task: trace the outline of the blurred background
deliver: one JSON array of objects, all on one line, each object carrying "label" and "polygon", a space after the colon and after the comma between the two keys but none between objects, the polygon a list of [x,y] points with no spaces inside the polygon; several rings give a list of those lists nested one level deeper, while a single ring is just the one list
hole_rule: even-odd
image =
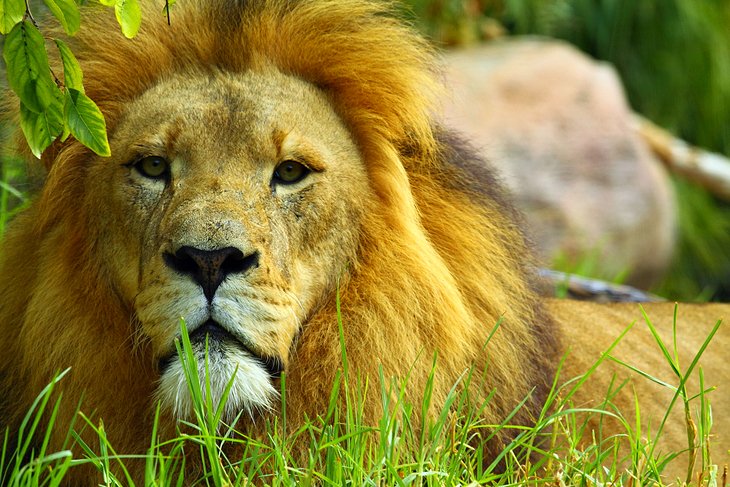
[{"label": "blurred background", "polygon": [[[451,123],[466,132],[489,159],[524,179],[511,185],[532,223],[544,216],[557,226],[594,203],[603,206],[582,216],[590,225],[605,218],[600,212],[634,214],[648,212],[619,231],[617,221],[608,221],[605,240],[599,237],[600,230],[589,228],[584,242],[539,233],[532,236],[538,248],[552,237],[545,259],[552,268],[644,287],[670,300],[730,300],[730,207],[725,197],[666,168],[661,147],[653,147],[636,114],[694,146],[725,156],[730,155],[730,0],[407,0],[406,14],[444,53],[447,76],[455,93],[446,103]],[[577,167],[563,168],[556,188],[530,187],[527,195],[519,194],[526,180],[538,178],[550,158],[556,166],[575,156]],[[611,165],[638,165],[645,158],[642,150],[658,163],[660,175],[652,167],[639,174],[626,167],[613,174]],[[543,196],[550,191],[569,193],[558,204],[562,218],[547,211],[541,216],[540,204],[553,204],[557,199]],[[570,177],[606,184],[599,173],[610,174],[608,187],[592,192]],[[474,115],[474,110],[489,111],[494,105],[511,133],[488,115]],[[557,144],[583,146],[578,154],[568,155]],[[605,105],[626,103],[627,116]],[[613,199],[606,191],[627,191],[630,195]],[[635,250],[622,240],[634,238],[643,248]],[[657,198],[654,193],[664,191],[662,177],[668,182],[668,194]],[[502,86],[498,92],[476,85],[482,83]],[[627,140],[634,136],[632,154],[626,155]],[[514,169],[512,165],[532,162],[527,169]],[[623,94],[615,92],[612,72]],[[619,240],[610,235],[613,231],[625,232]],[[522,98],[511,104],[503,102],[511,96]],[[572,46],[589,58],[570,52]],[[556,125],[556,130],[546,132],[546,125]],[[531,146],[530,136],[542,140]],[[621,123],[627,133],[620,135]]]},{"label": "blurred background", "polygon": [[[713,190],[713,184],[672,168],[676,158],[692,165],[698,148],[722,164],[730,152],[730,0],[405,0],[402,13],[442,51],[445,80],[452,90],[444,101],[444,123],[464,133],[485,157],[502,169],[519,205],[525,210],[533,239],[546,267],[642,288],[668,299],[685,301],[730,300],[730,207],[727,194]],[[0,232],[14,213],[25,204],[30,184],[23,161],[5,151],[2,156],[0,187]]]}]

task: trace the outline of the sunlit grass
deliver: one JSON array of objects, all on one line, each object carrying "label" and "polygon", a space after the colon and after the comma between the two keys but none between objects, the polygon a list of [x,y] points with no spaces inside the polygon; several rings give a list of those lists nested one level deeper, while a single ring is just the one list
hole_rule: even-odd
[{"label": "sunlit grass", "polygon": [[[442,410],[429,414],[431,377],[420,405],[405,402],[406,379],[393,381],[382,375],[373,383],[368,383],[348,369],[347,354],[343,346],[343,366],[334,383],[328,410],[293,432],[286,432],[286,408],[268,424],[266,439],[251,439],[220,421],[226,395],[218,406],[211,403],[207,378],[201,382],[185,325],[181,324],[177,351],[184,366],[194,406],[194,420],[181,425],[179,436],[162,441],[157,435],[158,406],[146,461],[144,485],[204,485],[227,486],[262,485],[423,485],[427,486],[496,484],[503,485],[662,485],[659,476],[667,462],[680,454],[690,458],[687,478],[691,485],[716,485],[718,473],[707,448],[711,425],[708,392],[696,363],[719,326],[718,322],[686,370],[680,368],[676,354],[677,337],[669,344],[662,343],[648,315],[643,323],[632,324],[579,378],[557,377],[534,427],[511,425],[509,415],[501,425],[484,424],[479,411],[485,404],[472,404],[469,395],[471,376],[468,372],[452,389]],[[39,395],[17,434],[17,444],[9,445],[7,430],[0,458],[0,484],[14,486],[61,485],[68,470],[90,464],[99,472],[105,486],[133,486],[125,464],[131,457],[116,451],[105,436],[103,418],[93,424],[81,411],[75,424],[80,428],[92,428],[100,446],[94,449],[73,430],[68,433],[77,446],[58,452],[48,451],[48,440],[62,396],[55,391],[62,389],[65,372],[58,375]],[[603,399],[590,409],[573,407],[573,397],[606,360],[615,360],[611,353],[632,326],[648,326],[658,343],[649,352],[661,355],[677,379],[672,385],[628,364],[622,364],[646,379],[674,391],[672,406],[685,409],[688,435],[687,445],[675,453],[657,455],[656,448],[670,410],[656,431],[643,431],[638,398],[633,411],[618,411],[611,400],[626,384],[612,382]],[[368,388],[378,389],[384,413],[376,424],[367,424],[362,417],[362,401]],[[484,458],[481,441],[501,431],[510,431],[513,438],[496,458]],[[606,435],[600,427],[590,430],[586,419],[595,414],[620,423],[619,434]],[[186,468],[193,456],[202,466],[199,479],[188,478]],[[699,374],[700,391],[688,391],[687,380]],[[227,446],[238,445],[238,458],[227,457]],[[416,414],[426,418],[422,428],[414,428]],[[438,358],[434,358],[434,374],[438,369]],[[693,418],[691,408],[700,409]]]}]

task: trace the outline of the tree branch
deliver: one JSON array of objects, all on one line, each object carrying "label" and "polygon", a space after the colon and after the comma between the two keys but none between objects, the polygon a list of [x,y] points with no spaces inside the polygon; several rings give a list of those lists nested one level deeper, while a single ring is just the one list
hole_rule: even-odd
[{"label": "tree branch", "polygon": [[710,152],[688,144],[650,121],[637,115],[634,120],[637,131],[654,153],[667,167],[672,172],[678,174],[702,186],[719,198],[730,202],[730,159],[720,154]]}]

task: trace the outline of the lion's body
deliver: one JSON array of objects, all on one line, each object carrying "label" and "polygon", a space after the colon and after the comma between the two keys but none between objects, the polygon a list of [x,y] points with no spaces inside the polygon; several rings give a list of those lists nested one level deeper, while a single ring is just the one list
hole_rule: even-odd
[{"label": "lion's body", "polygon": [[[86,93],[99,104],[107,120],[113,157],[97,158],[72,140],[52,146],[43,157],[49,174],[35,202],[14,221],[5,238],[0,265],[0,348],[11,359],[0,364],[0,419],[15,429],[34,397],[58,370],[71,367],[61,386],[65,396],[58,423],[67,425],[81,396],[84,411],[103,420],[108,437],[118,452],[144,453],[157,399],[162,405],[161,435],[173,434],[176,417],[190,417],[190,402],[173,345],[184,317],[200,358],[206,332],[211,341],[211,380],[216,401],[226,380],[236,371],[227,418],[242,410],[254,417],[278,414],[279,372],[286,371],[287,415],[291,428],[325,411],[335,375],[342,366],[337,300],[339,295],[349,369],[366,378],[409,376],[408,400],[418,403],[438,353],[432,407],[441,406],[452,386],[472,366],[487,370],[485,382],[472,384],[472,400],[479,402],[496,390],[484,411],[484,421],[496,425],[526,397],[530,399],[512,421],[526,424],[539,411],[563,349],[559,334],[572,334],[573,326],[556,327],[532,288],[530,255],[515,216],[492,173],[482,163],[433,124],[434,75],[426,43],[383,13],[380,4],[353,0],[294,1],[194,3],[176,6],[170,28],[152,7],[137,39],[128,43],[115,34],[113,15],[91,15],[73,45],[84,69]],[[366,399],[365,416],[375,421],[380,411],[377,392]],[[264,421],[251,424],[244,417],[239,427],[253,433]],[[505,438],[497,437],[487,447],[492,455]],[[564,304],[551,304],[560,319]],[[60,449],[63,438],[53,438],[52,447]]]},{"label": "lion's body", "polygon": [[[645,316],[637,303],[600,304],[565,300],[548,300],[546,305],[558,328],[564,346],[565,364],[560,376],[565,380],[580,376],[588,372],[605,352],[610,352],[572,399],[575,407],[603,409],[622,416],[627,425],[607,415],[592,414],[589,423],[595,433],[587,438],[612,441],[619,434],[619,443],[626,453],[629,443],[657,437],[658,429],[674,399],[674,389],[681,383],[651,332],[647,320],[655,327],[664,345],[673,357],[677,354],[680,372],[685,375],[719,320],[724,319],[730,314],[730,306],[723,304],[678,304],[675,329],[675,303],[644,303]],[[730,345],[730,335],[723,324],[709,343],[693,372],[687,375],[686,390],[689,398],[692,421],[700,432],[699,367],[703,373],[705,390],[717,389],[705,395],[712,408],[711,461],[722,471],[723,465],[730,464],[730,419],[726,413],[730,408],[730,398],[726,391],[730,378],[730,370],[724,357]],[[688,458],[688,428],[682,399],[677,398],[653,454],[659,457],[682,452],[664,471],[667,480],[686,479]],[[664,386],[633,371],[627,365],[669,385]],[[702,451],[697,449],[696,467],[702,463]],[[641,438],[630,438],[631,431],[640,431]],[[637,411],[641,420],[641,431],[636,428]],[[698,432],[693,444],[704,443]],[[603,435],[598,434],[599,422],[603,422]],[[610,396],[611,404],[607,406],[603,401]],[[628,329],[626,335],[618,339]]]}]

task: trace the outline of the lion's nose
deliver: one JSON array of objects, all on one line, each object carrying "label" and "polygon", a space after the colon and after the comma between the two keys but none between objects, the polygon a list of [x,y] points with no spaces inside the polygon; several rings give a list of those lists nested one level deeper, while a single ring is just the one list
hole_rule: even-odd
[{"label": "lion's nose", "polygon": [[202,288],[205,296],[210,303],[218,287],[229,274],[236,273],[243,273],[257,266],[259,259],[259,252],[254,252],[245,256],[242,251],[234,247],[230,247],[214,250],[203,250],[188,246],[182,246],[174,254],[164,252],[163,257],[167,265],[179,272],[190,275]]}]

